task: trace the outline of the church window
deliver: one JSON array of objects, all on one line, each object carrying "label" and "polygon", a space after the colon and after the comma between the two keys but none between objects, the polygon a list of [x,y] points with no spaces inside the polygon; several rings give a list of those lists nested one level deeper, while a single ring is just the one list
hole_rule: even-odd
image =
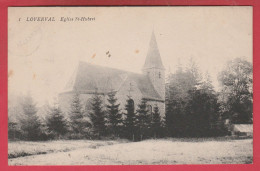
[{"label": "church window", "polygon": [[148,107],[148,114],[152,116],[152,106],[150,105],[146,106]]},{"label": "church window", "polygon": [[133,106],[133,110],[135,110],[134,100],[130,99],[129,101],[130,105],[132,105]]},{"label": "church window", "polygon": [[161,73],[159,71],[159,78],[161,78]]}]

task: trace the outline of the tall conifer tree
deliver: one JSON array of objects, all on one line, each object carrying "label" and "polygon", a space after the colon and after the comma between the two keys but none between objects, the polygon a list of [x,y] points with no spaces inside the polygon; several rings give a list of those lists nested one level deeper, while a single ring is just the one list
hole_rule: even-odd
[{"label": "tall conifer tree", "polygon": [[137,122],[138,130],[140,135],[140,139],[143,140],[144,136],[147,136],[148,133],[151,125],[150,122],[151,124],[151,116],[148,115],[147,105],[147,101],[144,99],[142,99],[140,104],[138,105],[137,114]]},{"label": "tall conifer tree", "polygon": [[122,122],[122,114],[120,112],[119,108],[120,104],[118,103],[117,102],[117,98],[115,97],[116,93],[117,92],[110,92],[108,95],[108,99],[107,99],[109,104],[107,106],[106,104],[107,112],[108,117],[107,115],[109,129],[112,134],[116,136],[118,136],[120,131],[120,126]]},{"label": "tall conifer tree", "polygon": [[21,105],[22,105],[23,113],[24,114],[20,121],[21,123],[21,129],[25,138],[28,140],[32,140],[33,141],[38,140],[42,137],[40,137],[42,134],[41,127],[41,123],[38,116],[37,115],[37,110],[36,105],[33,100],[31,96],[27,96],[23,101]]},{"label": "tall conifer tree", "polygon": [[161,119],[159,109],[157,105],[156,107],[155,105],[153,114],[152,119],[151,126],[154,137],[155,138],[157,137],[160,131],[161,127]]},{"label": "tall conifer tree", "polygon": [[84,117],[84,112],[82,109],[82,105],[80,101],[79,95],[77,92],[73,97],[71,105],[71,109],[69,117],[70,117],[70,124],[72,131],[72,132],[75,137],[73,138],[82,138],[88,136],[88,128],[90,125],[91,124],[87,121],[85,115]]},{"label": "tall conifer tree", "polygon": [[125,112],[126,117],[123,123],[124,123],[125,132],[127,136],[127,138],[132,139],[134,142],[135,138],[136,121],[136,119],[134,105],[134,101],[129,97],[127,100],[127,102],[125,106],[126,114]]},{"label": "tall conifer tree", "polygon": [[105,117],[105,113],[103,109],[103,102],[100,96],[96,93],[95,93],[92,98],[91,100],[91,104],[90,119],[92,124],[92,128],[95,135],[99,138],[101,137],[99,136],[104,136],[106,133]]},{"label": "tall conifer tree", "polygon": [[47,119],[47,123],[46,124],[50,133],[51,134],[57,138],[61,139],[61,136],[65,135],[68,129],[67,128],[67,124],[64,115],[58,106],[53,106],[50,110],[50,115]]}]

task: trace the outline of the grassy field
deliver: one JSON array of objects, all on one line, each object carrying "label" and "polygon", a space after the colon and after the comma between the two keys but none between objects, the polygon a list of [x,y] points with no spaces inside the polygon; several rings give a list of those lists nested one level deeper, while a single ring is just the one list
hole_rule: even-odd
[{"label": "grassy field", "polygon": [[156,140],[147,140],[139,142],[115,141],[70,140],[64,141],[34,142],[10,142],[8,147],[9,165],[126,165],[131,164],[135,165],[154,164],[211,164],[252,163],[253,148],[252,139],[233,140],[229,139],[160,139]]},{"label": "grassy field", "polygon": [[110,145],[115,144],[120,142],[118,141],[101,141],[81,140],[68,140],[64,141],[60,140],[61,141],[55,141],[37,142],[19,141],[13,142],[9,142],[8,145],[8,158],[15,158],[28,156],[35,155],[52,153],[63,152],[71,151],[76,149],[87,148],[98,148],[99,146]]}]

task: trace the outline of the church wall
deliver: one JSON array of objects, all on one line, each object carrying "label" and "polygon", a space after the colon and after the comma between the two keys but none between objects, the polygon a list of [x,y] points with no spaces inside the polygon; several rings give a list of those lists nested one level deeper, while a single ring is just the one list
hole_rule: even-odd
[{"label": "church wall", "polygon": [[[131,82],[131,86],[132,90],[130,93],[131,98],[134,100],[135,106],[135,111],[138,107],[138,104],[140,104],[142,97],[142,95],[139,89],[138,89],[136,84],[130,80],[126,80],[124,84],[125,85],[122,85],[121,89],[117,92],[116,97],[117,97],[119,102],[120,102],[120,107],[122,111],[125,111],[126,99],[127,101],[129,94],[130,84]],[[150,100],[146,103],[149,105],[151,105],[153,109],[157,105],[159,109],[161,117],[163,118],[165,115],[165,106],[164,102],[156,101],[150,101]]]},{"label": "church wall", "polygon": [[[138,104],[140,104],[142,97],[142,95],[135,82],[128,79],[124,83],[121,87],[116,94],[116,98],[118,99],[118,103],[120,103],[120,107],[121,111],[125,113],[125,109],[126,101],[127,100],[129,95],[134,101],[135,105],[135,112],[138,107]],[[64,93],[59,95],[59,103],[62,111],[68,116],[68,114],[70,110],[71,102],[73,98],[74,94],[72,93]],[[90,104],[89,100],[92,98],[93,94],[80,94],[80,99],[83,109],[87,112],[87,114],[90,109]],[[163,102],[155,101],[149,101],[151,100],[147,101],[147,104],[152,106],[153,110],[156,105],[157,105],[159,109],[162,119],[165,115],[165,106]],[[108,104],[107,100],[108,96],[106,95],[102,95],[103,100],[104,104]],[[130,94],[129,94],[130,86],[131,88]],[[131,87],[130,85],[131,82]]]},{"label": "church wall", "polygon": [[[117,97],[119,102],[120,102],[120,107],[123,112],[125,112],[125,110],[126,100],[127,100],[129,95],[134,100],[135,108],[136,110],[137,108],[139,103],[140,103],[142,96],[140,91],[137,87],[137,86],[134,81],[132,81],[128,79],[129,80],[126,80],[117,93],[116,96]],[[130,86],[131,88],[130,94],[129,94]],[[131,82],[131,87],[130,85]]]},{"label": "church wall", "polygon": [[163,99],[165,99],[165,73],[163,69],[152,68],[150,69],[146,69],[144,72],[144,74],[147,74],[151,81],[155,89],[162,98]]},{"label": "church wall", "polygon": [[152,107],[152,112],[154,112],[154,107],[158,106],[158,107],[160,114],[162,120],[165,115],[165,104],[163,102],[155,101],[149,101],[148,100],[147,105],[151,105]]},{"label": "church wall", "polygon": [[73,94],[71,93],[63,93],[59,95],[58,99],[61,111],[66,115],[64,116],[68,116],[68,112],[70,111],[70,105],[73,98]]}]

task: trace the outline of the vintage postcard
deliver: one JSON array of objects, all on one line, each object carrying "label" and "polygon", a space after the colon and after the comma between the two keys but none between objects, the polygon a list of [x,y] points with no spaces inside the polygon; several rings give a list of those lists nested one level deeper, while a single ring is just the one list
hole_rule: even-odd
[{"label": "vintage postcard", "polygon": [[253,164],[253,111],[252,28],[252,6],[227,6],[159,7],[152,7],[8,7],[8,165],[164,165],[187,164]]}]

